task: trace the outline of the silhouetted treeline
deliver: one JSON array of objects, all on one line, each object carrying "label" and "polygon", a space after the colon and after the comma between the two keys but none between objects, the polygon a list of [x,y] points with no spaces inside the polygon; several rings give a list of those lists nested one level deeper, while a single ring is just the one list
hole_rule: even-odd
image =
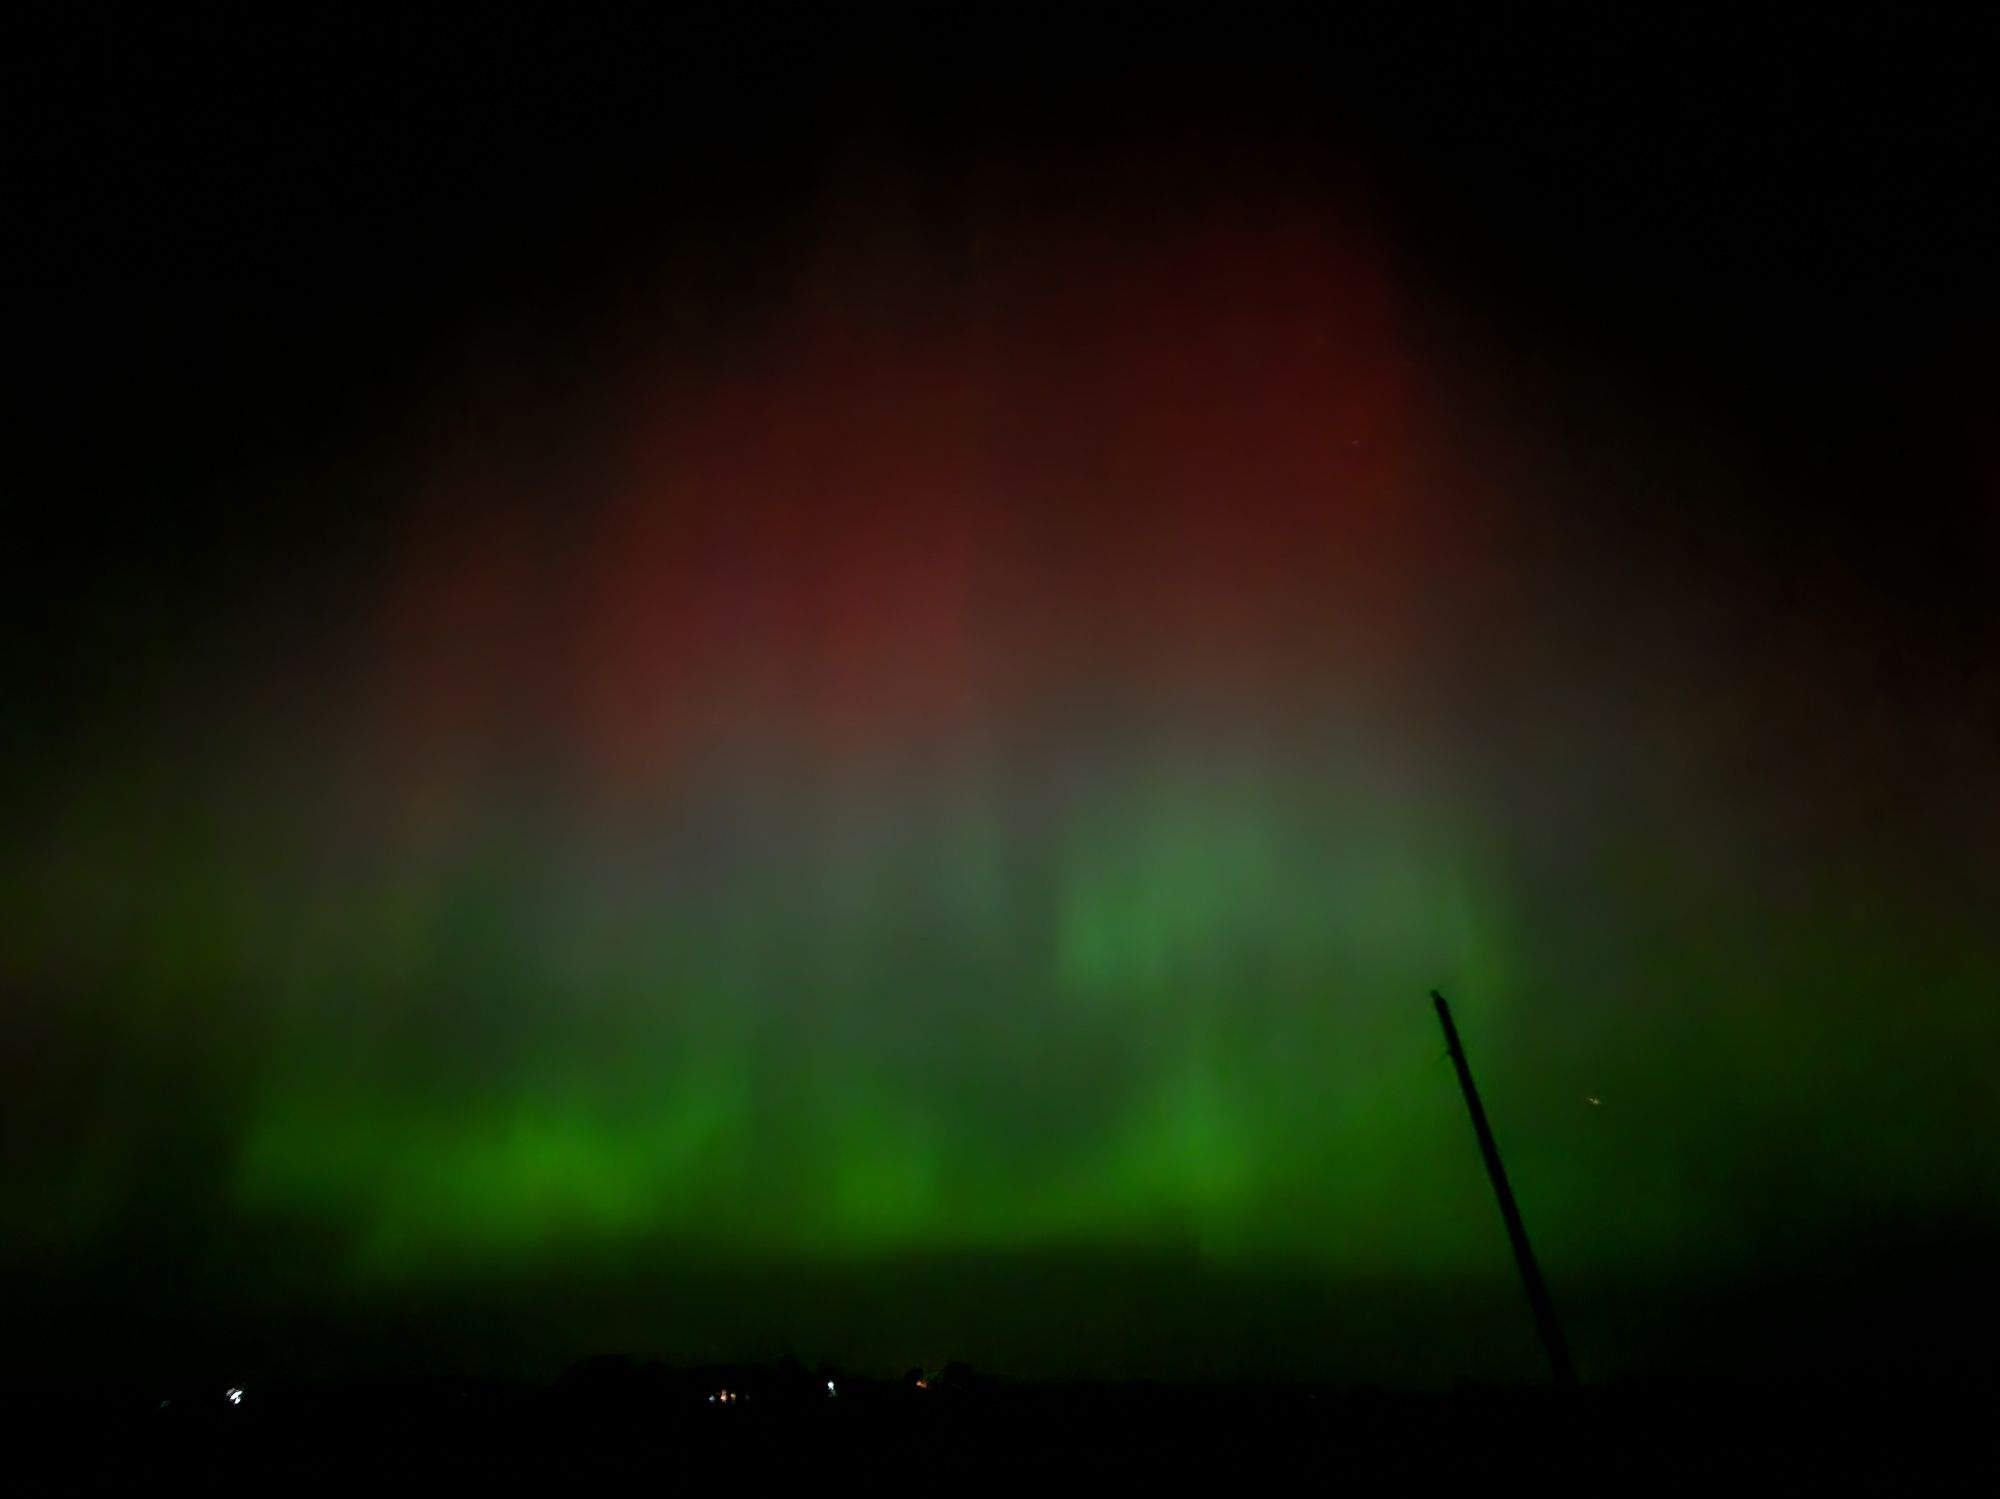
[{"label": "silhouetted treeline", "polygon": [[200,1476],[267,1481],[292,1478],[493,1480],[520,1486],[683,1481],[914,1482],[978,1481],[1000,1472],[1151,1476],[1301,1474],[1315,1482],[1561,1479],[1610,1489],[1718,1479],[1799,1483],[1818,1477],[1905,1484],[1930,1476],[2000,1474],[1986,1430],[2000,1386],[1767,1387],[1673,1384],[1602,1385],[1569,1395],[1545,1388],[1465,1385],[1449,1393],[1269,1382],[1028,1382],[985,1376],[961,1363],[887,1378],[804,1364],[671,1366],[617,1355],[584,1359],[547,1384],[392,1379],[179,1390],[156,1399],[50,1391],[8,1411],[18,1463],[59,1476]]}]

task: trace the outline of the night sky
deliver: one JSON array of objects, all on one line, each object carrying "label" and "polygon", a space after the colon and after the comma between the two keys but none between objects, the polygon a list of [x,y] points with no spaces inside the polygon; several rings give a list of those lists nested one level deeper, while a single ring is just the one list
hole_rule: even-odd
[{"label": "night sky", "polygon": [[887,1372],[954,1359],[1017,1374],[1284,1373],[1396,1382],[1537,1375],[1540,1355],[1427,992],[1448,994],[1584,1374],[1942,1375],[1982,1366],[2000,1318],[1981,1272],[2000,1242],[2000,514],[1989,38],[1878,18],[1750,27],[1170,29],[961,20],[938,34],[679,23],[625,38],[237,19],[32,36],[10,204],[14,347],[0,643],[0,1249],[10,1380],[62,1369],[550,1371],[585,1353],[827,1360]]}]

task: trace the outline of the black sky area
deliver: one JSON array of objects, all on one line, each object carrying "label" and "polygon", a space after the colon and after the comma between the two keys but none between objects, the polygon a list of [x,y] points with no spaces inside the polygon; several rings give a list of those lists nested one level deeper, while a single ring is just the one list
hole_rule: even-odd
[{"label": "black sky area", "polygon": [[1951,465],[1990,394],[1992,101],[1982,82],[1991,36],[1882,10],[1708,21],[1658,13],[1560,24],[1498,17],[1434,28],[1362,12],[1275,24],[1084,15],[1045,26],[978,13],[922,31],[879,20],[751,27],[698,7],[637,36],[541,35],[525,23],[407,19],[395,25],[251,16],[23,29],[14,193],[35,455],[53,460],[29,494],[66,529],[78,519],[65,491],[113,506],[106,539],[197,561],[335,506],[308,494],[279,507],[216,497],[227,522],[187,514],[218,473],[394,438],[392,422],[462,344],[511,319],[554,331],[604,318],[666,246],[706,256],[715,284],[751,293],[760,255],[777,256],[827,166],[844,161],[914,163],[935,197],[982,150],[1050,167],[1108,141],[1188,155],[1219,176],[1284,164],[1365,181],[1416,273],[1461,317],[1476,318],[1582,386],[1633,388],[1787,469],[1750,533],[1768,546],[1809,544],[1797,505],[1829,546],[1871,553],[1898,595],[1952,594],[1971,477]]},{"label": "black sky area", "polygon": [[[959,12],[925,21],[738,19],[729,7],[686,7],[629,33],[408,15],[390,24],[248,6],[131,24],[49,8],[14,29],[7,206],[12,397],[0,587],[0,755],[10,816],[192,661],[227,672],[327,610],[391,543],[414,449],[440,411],[432,398],[487,346],[532,366],[527,385],[587,404],[604,388],[550,373],[616,362],[627,321],[658,318],[663,263],[702,293],[671,315],[690,347],[725,346],[760,315],[764,290],[794,255],[830,174],[899,173],[945,240],[955,232],[955,186],[972,163],[1005,162],[1060,198],[1073,162],[1170,158],[1181,175],[1316,184],[1368,204],[1428,346],[1462,350],[1461,378],[1493,382],[1491,410],[1516,402],[1576,466],[1659,475],[1608,506],[1560,492],[1541,497],[1555,547],[1588,556],[1670,548],[1664,570],[1721,601],[1833,598],[1864,610],[1884,694],[1973,727],[2000,721],[1993,590],[2000,559],[1996,50],[1991,32],[1886,7],[1701,18],[1678,7],[1531,23],[1499,9],[1461,25],[1336,10],[1265,25],[1222,11],[1169,22],[1151,11]],[[1284,1361],[1289,1288],[1220,1291],[1254,1356]],[[17,1163],[42,1149],[24,1134],[4,1146]],[[1062,1351],[1037,1344],[1023,1358],[1059,1368]]]}]

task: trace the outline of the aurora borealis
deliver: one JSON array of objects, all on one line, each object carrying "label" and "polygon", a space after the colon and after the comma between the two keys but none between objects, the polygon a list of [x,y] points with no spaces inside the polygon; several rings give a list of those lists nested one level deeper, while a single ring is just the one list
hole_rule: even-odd
[{"label": "aurora borealis", "polygon": [[[1361,1374],[1533,1368],[1532,1340],[1426,993],[1449,993],[1585,1373],[1721,1359],[1660,1333],[1692,1286],[1843,1284],[1948,1224],[1974,1245],[2000,1208],[2000,1126],[1986,1069],[1997,1043],[1994,595],[1939,617],[1905,605],[1878,522],[1815,509],[1783,424],[1744,438],[1727,403],[1690,412],[1657,380],[1595,363],[1568,324],[1528,352],[1536,311],[1485,309],[1378,176],[1297,137],[1156,130],[1055,147],[1024,132],[928,154],[893,139],[820,152],[767,222],[622,238],[616,276],[530,266],[390,379],[366,439],[202,470],[242,550],[79,569],[50,630],[162,568],[202,579],[112,604],[93,686],[23,698],[8,777],[5,1233],[23,1285],[67,1287],[65,1266],[110,1264],[159,1337],[273,1360],[270,1326],[421,1324],[427,1300],[530,1361],[616,1338],[673,1356],[791,1351],[896,1367],[948,1355],[1042,1370],[1231,1367],[1248,1359]],[[1990,585],[1993,536],[1935,503],[1936,545]],[[1403,1299],[1374,1344],[1326,1332],[1384,1285]],[[194,1336],[158,1308],[179,1284],[236,1309]],[[1785,1370],[1794,1356],[1749,1334],[1729,1359]],[[312,521],[260,531],[252,518],[296,502]],[[1840,503],[1885,505],[1866,470]]]}]

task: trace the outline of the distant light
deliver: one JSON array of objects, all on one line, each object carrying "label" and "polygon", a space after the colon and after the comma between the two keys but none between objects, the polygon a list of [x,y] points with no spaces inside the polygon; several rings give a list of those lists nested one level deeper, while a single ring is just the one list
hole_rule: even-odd
[{"label": "distant light", "polygon": [[241,1388],[231,1387],[226,1392],[226,1398],[231,1405],[241,1405],[244,1393]]},{"label": "distant light", "polygon": [[1587,1102],[1594,1106],[1601,1106],[1601,1099],[1594,1096],[1587,1096]]},{"label": "distant light", "polygon": [[837,1394],[834,1380],[826,1380],[826,1388],[829,1396],[836,1396]]},{"label": "distant light", "polygon": [[916,1388],[920,1390],[926,1390],[929,1388],[927,1380],[920,1378],[916,1381]]}]

